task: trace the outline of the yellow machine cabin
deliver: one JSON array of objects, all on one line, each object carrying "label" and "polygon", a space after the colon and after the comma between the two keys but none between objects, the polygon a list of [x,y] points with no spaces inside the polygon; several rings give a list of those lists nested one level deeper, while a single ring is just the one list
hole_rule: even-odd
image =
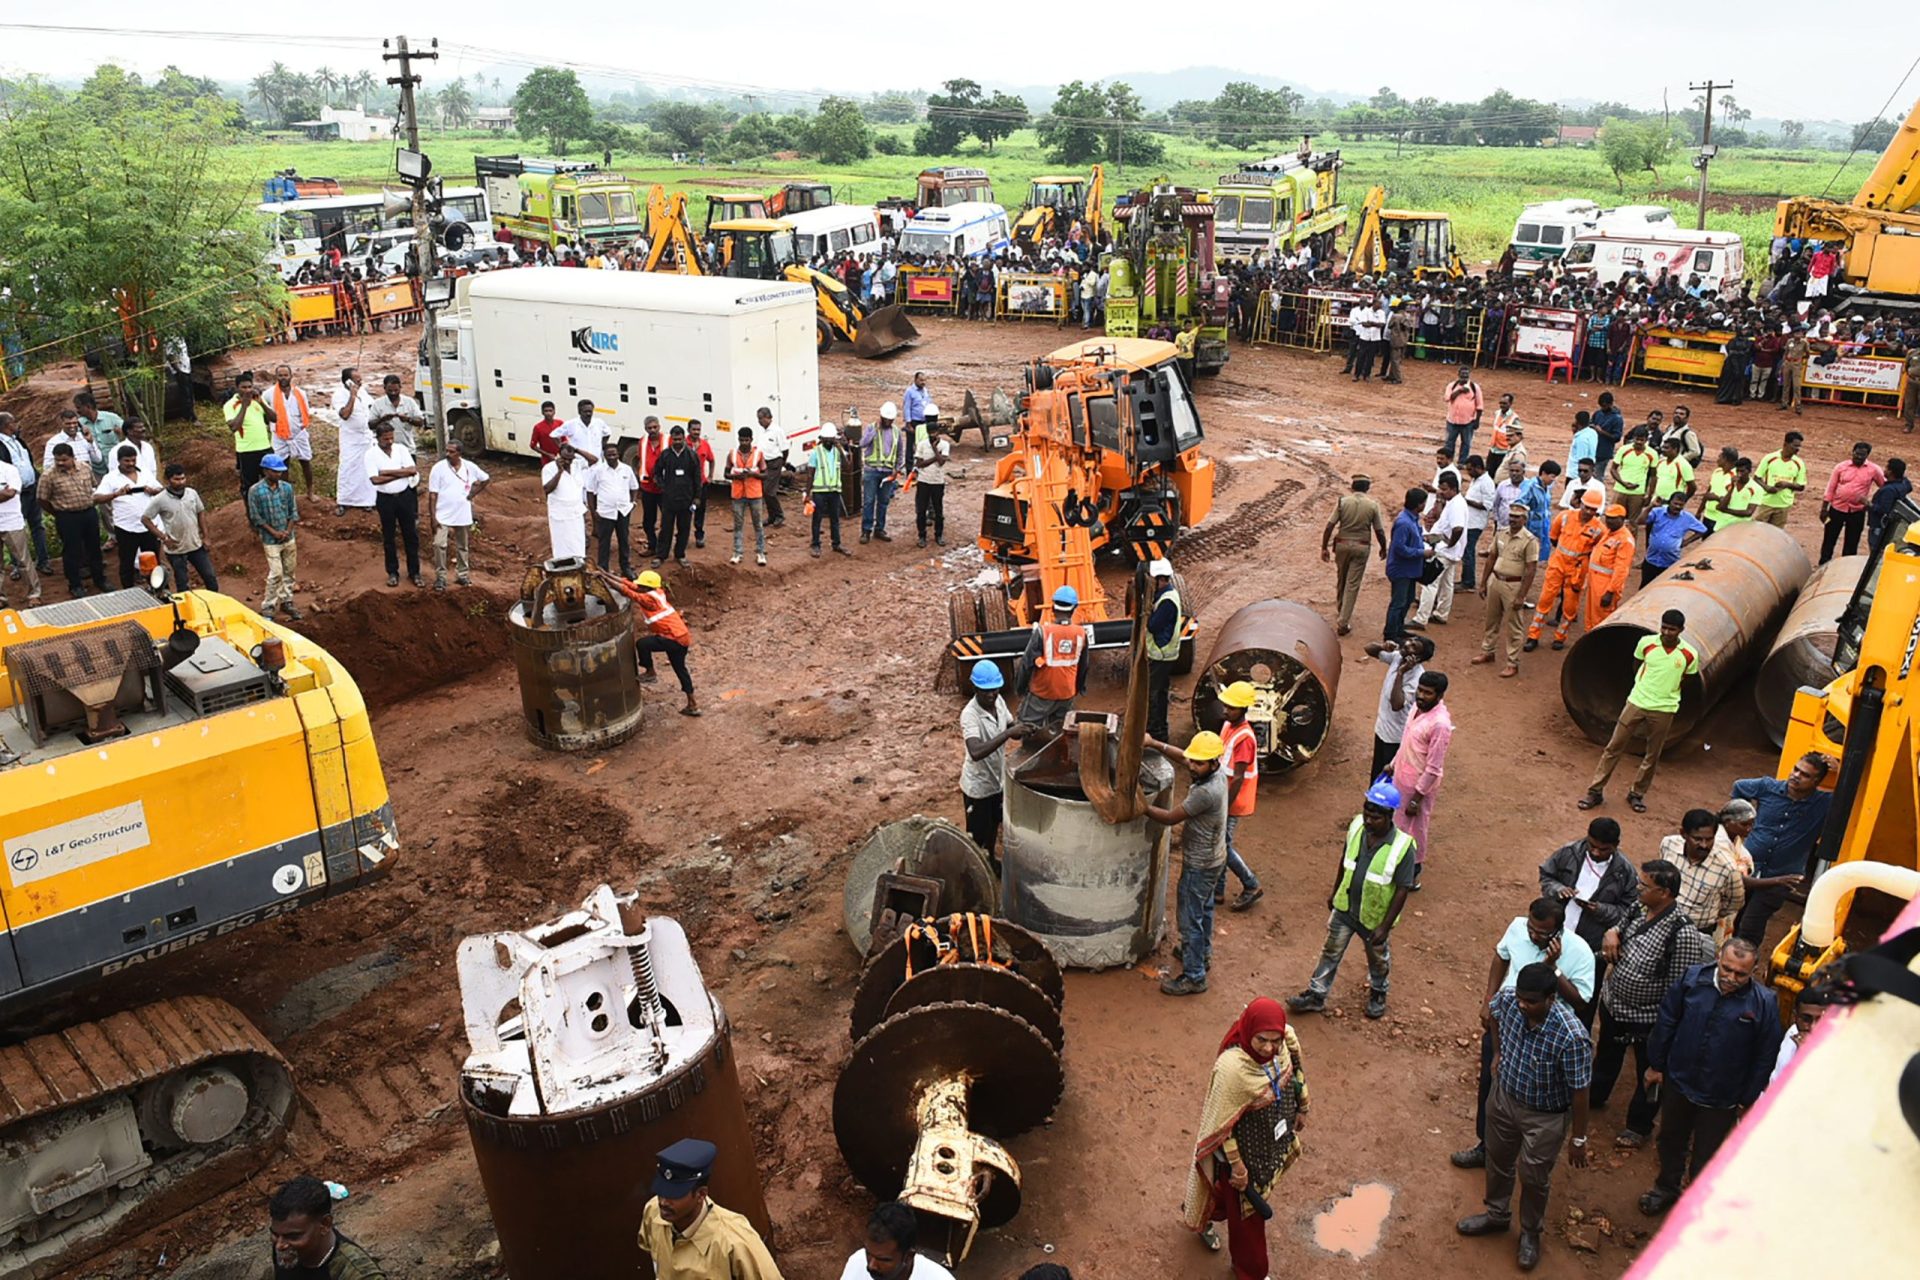
[{"label": "yellow machine cabin", "polygon": [[[368,883],[390,867],[398,845],[389,798],[360,690],[336,661],[302,636],[276,628],[228,596],[198,591],[166,600],[139,589],[0,614],[0,693],[7,709],[0,736],[0,1025],[21,1033],[57,1023],[45,1000]],[[0,1047],[0,1273],[15,1278],[52,1274],[198,1196],[216,1192],[256,1170],[290,1117],[294,1092],[284,1061],[242,1015],[221,1001],[188,995]]]},{"label": "yellow machine cabin", "polygon": [[1466,273],[1453,241],[1449,214],[1440,212],[1385,209],[1386,189],[1378,186],[1371,189],[1363,204],[1360,225],[1349,249],[1346,266],[1348,274],[1371,275],[1377,272],[1392,271],[1419,279],[1434,277],[1458,280]]},{"label": "yellow machine cabin", "polygon": [[1872,303],[1872,294],[1910,302],[1920,295],[1920,101],[1916,101],[1871,173],[1850,203],[1815,197],[1797,197],[1781,201],[1777,206],[1775,236],[1837,242],[1843,250],[1840,274],[1845,284],[1870,296],[1861,301]]}]

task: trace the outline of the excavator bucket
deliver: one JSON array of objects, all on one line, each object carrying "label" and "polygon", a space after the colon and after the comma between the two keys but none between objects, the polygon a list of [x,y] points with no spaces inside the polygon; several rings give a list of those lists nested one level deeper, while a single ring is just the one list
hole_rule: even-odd
[{"label": "excavator bucket", "polygon": [[913,343],[920,335],[901,305],[889,305],[874,310],[866,316],[853,343],[854,354],[863,359],[877,357]]}]

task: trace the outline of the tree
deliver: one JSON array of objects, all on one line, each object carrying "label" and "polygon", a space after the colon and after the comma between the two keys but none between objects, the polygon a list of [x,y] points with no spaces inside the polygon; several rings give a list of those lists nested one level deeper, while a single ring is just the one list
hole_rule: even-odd
[{"label": "tree", "polygon": [[679,145],[680,149],[691,152],[701,150],[726,128],[727,121],[718,108],[696,103],[669,101],[655,105],[650,114],[650,122]]},{"label": "tree", "polygon": [[1752,118],[1752,111],[1738,104],[1731,94],[1722,96],[1719,102],[1724,124],[1731,127]]},{"label": "tree", "polygon": [[474,117],[474,100],[464,80],[456,79],[440,91],[438,105],[442,121],[448,128],[460,128],[469,125]]},{"label": "tree", "polygon": [[1027,127],[1030,122],[1029,110],[1022,97],[997,90],[973,118],[971,129],[974,136],[985,145],[987,151],[990,155],[997,140],[1011,136],[1016,130]]},{"label": "tree", "polygon": [[872,132],[857,103],[848,98],[829,97],[820,102],[808,139],[811,147],[823,162],[833,165],[841,165],[867,158],[872,152]]},{"label": "tree", "polygon": [[1786,148],[1795,148],[1801,145],[1805,135],[1806,127],[1804,123],[1796,120],[1782,120],[1780,126],[1780,145]]},{"label": "tree", "polygon": [[956,152],[962,142],[974,129],[976,114],[983,102],[983,91],[977,82],[963,78],[943,82],[945,93],[929,95],[926,102],[928,120],[915,134],[915,151],[924,155],[940,155]]},{"label": "tree", "polygon": [[363,69],[351,77],[345,87],[349,93],[356,95],[359,103],[363,108],[380,87],[380,82],[370,71]]},{"label": "tree", "polygon": [[1265,141],[1285,138],[1293,132],[1292,118],[1302,104],[1301,96],[1290,89],[1265,90],[1249,82],[1237,81],[1226,84],[1214,100],[1203,109],[1204,133],[1223,145],[1250,149]]},{"label": "tree", "polygon": [[587,94],[573,71],[541,66],[529,74],[516,89],[512,103],[522,138],[544,138],[552,150],[562,156],[566,155],[569,141],[586,137],[593,125],[593,114]]},{"label": "tree", "polygon": [[1557,108],[1533,100],[1518,98],[1503,88],[1495,90],[1473,108],[1477,118],[1479,135],[1486,146],[1534,145],[1555,133],[1558,127]]},{"label": "tree", "polygon": [[874,94],[862,108],[866,118],[875,123],[902,124],[911,122],[917,118],[920,108],[919,100],[911,94],[901,91],[888,91]]},{"label": "tree", "polygon": [[1076,166],[1091,162],[1104,154],[1100,123],[1106,116],[1107,98],[1099,81],[1089,85],[1078,79],[1060,87],[1050,111],[1037,124],[1037,137],[1051,162]]},{"label": "tree", "polygon": [[1675,138],[1658,120],[1631,121],[1613,117],[1604,121],[1599,140],[1602,154],[1621,192],[1625,192],[1624,179],[1629,173],[1647,172],[1658,180],[1658,166],[1672,158]]},{"label": "tree", "polygon": [[[155,424],[162,422],[165,380],[158,340],[180,335],[194,351],[226,348],[238,337],[268,323],[283,295],[277,275],[265,266],[269,244],[262,221],[251,207],[258,191],[226,181],[225,148],[234,140],[231,105],[213,94],[183,102],[112,69],[71,94],[32,82],[10,97],[0,121],[0,224],[7,228],[8,252],[0,257],[0,291],[9,291],[32,318],[19,335],[30,345],[52,343],[71,356],[95,350],[120,399]],[[135,341],[126,343],[116,312],[129,318]]]},{"label": "tree", "polygon": [[1896,130],[1892,120],[1876,119],[1854,125],[1851,132],[1850,149],[1869,151],[1883,151],[1893,140]]}]

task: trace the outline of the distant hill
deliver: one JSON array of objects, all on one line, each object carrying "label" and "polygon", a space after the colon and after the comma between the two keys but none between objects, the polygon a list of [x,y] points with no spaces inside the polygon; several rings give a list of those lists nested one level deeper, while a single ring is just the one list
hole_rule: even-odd
[{"label": "distant hill", "polygon": [[[1160,110],[1186,99],[1213,99],[1228,82],[1245,81],[1266,89],[1290,87],[1309,101],[1324,97],[1341,106],[1367,99],[1371,94],[1324,90],[1306,85],[1296,79],[1214,66],[1166,70],[1121,72],[1083,79],[1098,79],[1101,83],[1125,82],[1137,92],[1148,110]],[[989,89],[1000,89],[1020,95],[1034,112],[1044,111],[1055,98],[1059,84],[1021,85],[995,81],[984,82]]]}]

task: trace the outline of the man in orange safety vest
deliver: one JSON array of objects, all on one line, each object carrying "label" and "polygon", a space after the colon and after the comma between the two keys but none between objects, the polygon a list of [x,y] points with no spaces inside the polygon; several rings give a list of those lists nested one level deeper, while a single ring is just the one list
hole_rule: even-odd
[{"label": "man in orange safety vest", "polygon": [[691,643],[690,631],[683,617],[668,597],[659,574],[649,568],[633,581],[639,590],[628,592],[647,633],[637,638],[635,648],[643,683],[657,679],[651,654],[664,653],[674,671],[687,701],[680,714],[692,717],[701,715],[686,662]]},{"label": "man in orange safety vest", "polygon": [[1073,616],[1080,603],[1076,589],[1064,584],[1053,593],[1051,617],[1034,625],[1022,663],[1029,682],[1019,715],[1021,722],[1058,731],[1064,728],[1065,719],[1085,681],[1086,657],[1093,643],[1092,626],[1074,623]]}]

